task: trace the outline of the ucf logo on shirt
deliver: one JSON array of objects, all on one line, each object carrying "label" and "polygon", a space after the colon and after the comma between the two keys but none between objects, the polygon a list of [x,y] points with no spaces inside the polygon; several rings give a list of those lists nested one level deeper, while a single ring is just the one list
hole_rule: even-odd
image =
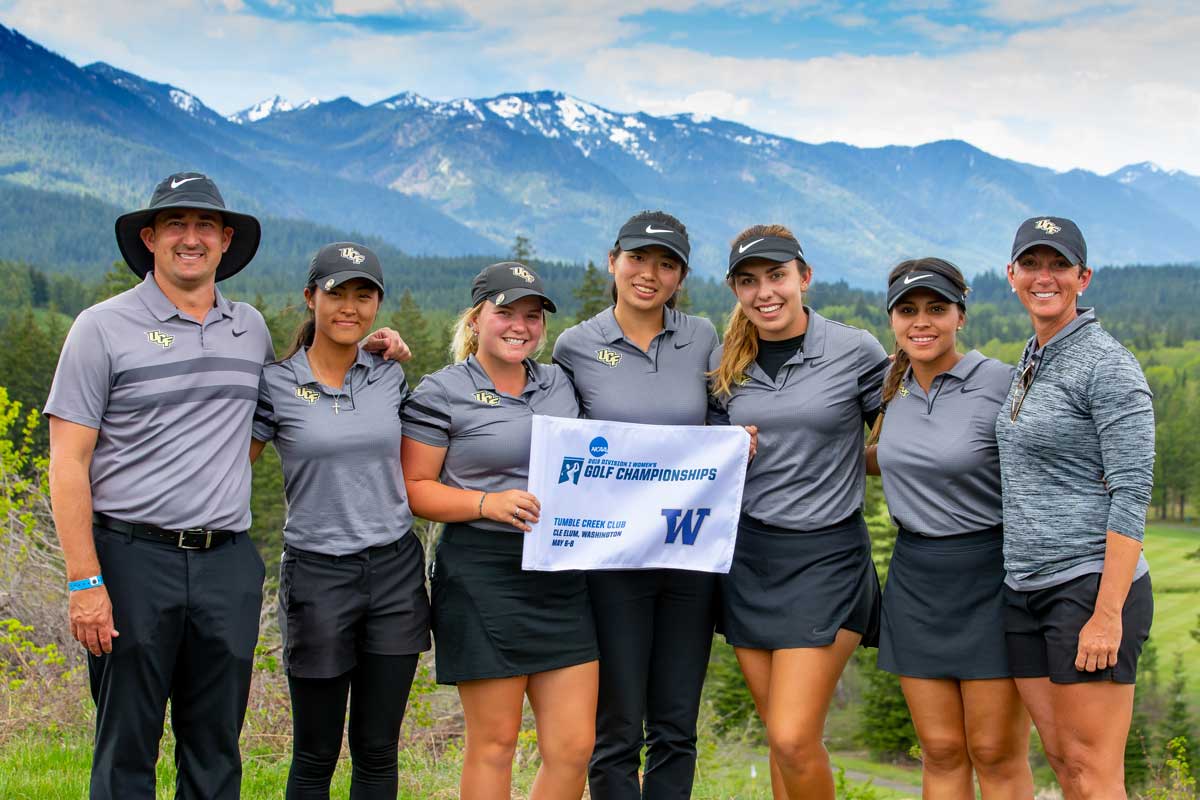
[{"label": "ucf logo on shirt", "polygon": [[172,335],[166,334],[158,330],[146,331],[145,334],[149,342],[153,344],[158,345],[165,349],[170,347],[175,337]]},{"label": "ucf logo on shirt", "polygon": [[601,362],[611,368],[615,368],[622,358],[622,354],[606,348],[596,352],[596,358]]},{"label": "ucf logo on shirt", "polygon": [[320,396],[318,392],[307,387],[298,387],[294,388],[296,396],[311,405],[316,403]]},{"label": "ucf logo on shirt", "polygon": [[481,403],[491,406],[498,406],[500,403],[500,397],[491,391],[485,390],[481,390],[474,393],[473,398]]}]

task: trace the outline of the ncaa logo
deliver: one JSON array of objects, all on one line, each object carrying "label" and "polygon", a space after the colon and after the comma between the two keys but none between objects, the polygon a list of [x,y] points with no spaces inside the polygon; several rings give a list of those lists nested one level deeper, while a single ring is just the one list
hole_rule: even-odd
[{"label": "ncaa logo", "polygon": [[353,247],[339,248],[339,253],[344,259],[348,260],[357,265],[362,264],[365,260],[365,256]]},{"label": "ncaa logo", "polygon": [[1061,231],[1061,227],[1057,225],[1048,219],[1042,219],[1036,223],[1034,227],[1043,231],[1048,234],[1053,235]]},{"label": "ncaa logo", "polygon": [[575,457],[564,457],[560,470],[558,482],[560,484],[570,481],[577,486],[583,470],[584,459]]},{"label": "ncaa logo", "polygon": [[595,437],[589,444],[589,451],[592,457],[597,458],[602,457],[608,453],[609,447],[608,443],[604,437]]},{"label": "ncaa logo", "polygon": [[515,266],[510,268],[512,274],[528,283],[535,283],[535,276],[523,266]]}]

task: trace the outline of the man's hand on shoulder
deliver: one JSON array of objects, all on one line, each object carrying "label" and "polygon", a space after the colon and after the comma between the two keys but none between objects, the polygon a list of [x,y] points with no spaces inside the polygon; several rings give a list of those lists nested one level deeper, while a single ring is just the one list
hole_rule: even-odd
[{"label": "man's hand on shoulder", "polygon": [[409,361],[412,357],[411,350],[401,337],[399,333],[390,328],[385,327],[376,330],[366,337],[361,343],[362,348],[369,352],[378,352],[386,359],[401,362]]}]

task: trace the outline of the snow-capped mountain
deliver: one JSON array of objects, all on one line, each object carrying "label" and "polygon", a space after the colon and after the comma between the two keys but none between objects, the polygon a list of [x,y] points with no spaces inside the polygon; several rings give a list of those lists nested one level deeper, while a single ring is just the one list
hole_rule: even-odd
[{"label": "snow-capped mountain", "polygon": [[0,180],[85,194],[125,205],[144,201],[147,187],[172,170],[199,169],[215,176],[230,202],[264,214],[302,219],[381,237],[412,253],[505,253],[517,234],[529,237],[541,257],[602,261],[621,222],[642,208],[664,208],[685,221],[692,236],[693,267],[704,274],[723,275],[729,242],[745,225],[776,221],[792,226],[822,280],[841,278],[876,287],[888,268],[902,258],[937,254],[955,261],[969,274],[1003,265],[1016,224],[1037,213],[1070,216],[1084,228],[1096,264],[1192,262],[1200,259],[1200,178],[1139,163],[1105,176],[1081,170],[1062,173],[993,156],[962,141],[939,141],[916,147],[859,148],[837,143],[811,144],[698,115],[659,116],[611,109],[560,92],[540,91],[438,101],[408,90],[368,106],[345,97],[295,104],[277,95],[225,118],[183,87],[160,84],[101,63],[82,69],[0,25],[0,120],[5,126],[10,165]]},{"label": "snow-capped mountain", "polygon": [[227,116],[227,120],[236,124],[241,124],[257,122],[273,114],[305,109],[318,104],[319,100],[314,97],[298,105],[293,104],[281,96],[276,94],[234,114]]}]

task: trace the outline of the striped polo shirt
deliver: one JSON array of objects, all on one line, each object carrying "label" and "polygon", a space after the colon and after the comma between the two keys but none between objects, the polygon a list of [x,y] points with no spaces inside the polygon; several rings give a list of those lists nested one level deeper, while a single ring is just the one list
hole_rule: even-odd
[{"label": "striped polo shirt", "polygon": [[217,289],[215,303],[202,323],[180,312],[158,287],[151,271],[140,285],[81,312],[71,327],[63,347],[44,413],[99,430],[90,470],[93,509],[125,521],[176,529],[195,527],[234,530],[249,529],[251,476],[247,450],[263,364],[274,359],[271,339],[261,314],[248,304],[229,301]]},{"label": "striped polo shirt", "polygon": [[707,409],[707,385],[705,377],[710,356],[720,343],[710,320],[665,307],[663,330],[653,338],[646,351],[626,338],[616,319],[612,306],[594,316],[564,331],[556,341],[553,358],[570,376],[579,399],[582,416],[593,419],[666,425],[703,425]]},{"label": "striped polo shirt", "polygon": [[395,541],[411,529],[413,520],[407,499],[400,462],[401,409],[409,393],[401,365],[359,349],[342,385],[336,389],[322,385],[314,375],[304,347],[289,358],[264,367],[252,436],[259,441],[273,441],[282,462],[287,509],[283,540],[290,546],[337,557]]},{"label": "striped polo shirt", "polygon": [[[428,445],[446,449],[440,480],[446,486],[476,491],[499,492],[514,489],[527,490],[533,414],[570,418],[578,417],[578,406],[572,385],[560,367],[524,360],[528,381],[519,396],[499,392],[473,354],[464,360],[425,377],[403,408],[403,436]],[[494,531],[515,532],[514,526],[485,519],[470,522],[473,526]]]}]

